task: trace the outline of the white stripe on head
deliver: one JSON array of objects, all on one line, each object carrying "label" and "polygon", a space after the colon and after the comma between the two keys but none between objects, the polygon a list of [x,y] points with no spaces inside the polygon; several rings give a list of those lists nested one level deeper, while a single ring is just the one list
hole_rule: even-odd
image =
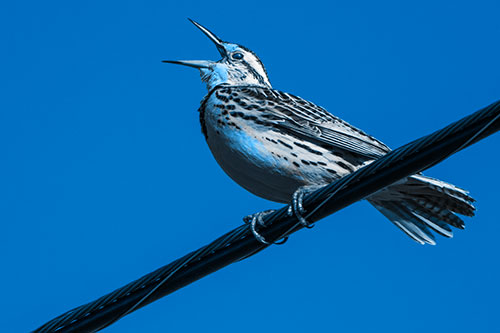
[{"label": "white stripe on head", "polygon": [[261,61],[253,52],[246,48],[236,44],[228,43],[224,43],[224,47],[227,53],[225,57],[208,68],[200,69],[203,82],[207,82],[207,87],[209,90],[216,86],[221,84],[238,85],[254,85],[258,86],[271,87],[267,73]]}]

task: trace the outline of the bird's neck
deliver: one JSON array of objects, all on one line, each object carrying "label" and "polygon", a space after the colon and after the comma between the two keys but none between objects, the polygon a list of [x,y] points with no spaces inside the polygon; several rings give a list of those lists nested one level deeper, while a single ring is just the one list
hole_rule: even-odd
[{"label": "bird's neck", "polygon": [[228,68],[227,66],[217,65],[209,69],[200,69],[201,80],[207,84],[207,90],[210,91],[215,87],[221,85],[239,86],[246,85],[259,86],[269,88],[271,88],[269,81],[263,79],[251,71],[251,69],[236,67]]}]

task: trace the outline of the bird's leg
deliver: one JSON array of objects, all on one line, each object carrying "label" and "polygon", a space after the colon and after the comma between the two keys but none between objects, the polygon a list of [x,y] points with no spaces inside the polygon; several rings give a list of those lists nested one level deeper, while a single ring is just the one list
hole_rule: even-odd
[{"label": "bird's leg", "polygon": [[288,215],[290,216],[295,215],[299,221],[304,227],[312,229],[313,225],[309,224],[303,216],[305,212],[303,205],[303,199],[304,195],[315,191],[324,186],[325,185],[307,185],[299,187],[294,193],[292,197],[292,201],[288,209]]},{"label": "bird's leg", "polygon": [[256,239],[262,243],[263,243],[268,245],[272,243],[266,241],[265,238],[256,231],[256,226],[257,222],[260,226],[264,226],[265,224],[262,218],[276,211],[271,209],[272,210],[267,210],[249,215],[244,217],[243,220],[245,223],[250,225],[251,230],[254,235]]}]

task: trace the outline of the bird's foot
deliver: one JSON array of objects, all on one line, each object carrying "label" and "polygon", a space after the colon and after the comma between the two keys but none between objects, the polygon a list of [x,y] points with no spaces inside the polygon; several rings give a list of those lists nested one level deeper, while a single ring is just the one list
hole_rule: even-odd
[{"label": "bird's foot", "polygon": [[288,215],[291,216],[295,215],[299,221],[305,228],[311,228],[315,225],[310,224],[304,217],[305,210],[303,206],[303,199],[304,195],[315,191],[324,185],[307,185],[298,188],[294,193],[292,197],[292,201],[288,209]]},{"label": "bird's foot", "polygon": [[259,226],[265,226],[265,222],[263,220],[264,217],[276,211],[274,210],[268,210],[256,213],[244,217],[243,220],[245,223],[250,225],[250,228],[253,234],[258,241],[262,243],[267,245],[276,244],[282,244],[287,241],[287,237],[286,237],[282,240],[278,242],[268,242],[263,236],[258,233],[256,229],[256,225],[259,224]]}]

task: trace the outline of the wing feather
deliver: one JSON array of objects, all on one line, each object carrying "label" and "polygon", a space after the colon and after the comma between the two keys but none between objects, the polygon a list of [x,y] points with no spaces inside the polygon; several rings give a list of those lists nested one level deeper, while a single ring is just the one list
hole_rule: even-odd
[{"label": "wing feather", "polygon": [[389,152],[390,148],[378,140],[328,112],[323,108],[294,95],[267,88],[246,86],[244,87],[231,87],[238,90],[238,97],[263,106],[258,110],[267,114],[267,118],[275,128],[302,139],[334,149],[341,149],[371,159],[378,158]]}]

